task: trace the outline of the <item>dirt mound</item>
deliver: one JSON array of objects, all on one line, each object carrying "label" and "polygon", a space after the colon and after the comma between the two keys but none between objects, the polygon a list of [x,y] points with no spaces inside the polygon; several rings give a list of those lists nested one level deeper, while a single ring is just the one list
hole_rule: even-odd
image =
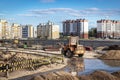
[{"label": "dirt mound", "polygon": [[96,71],[92,73],[91,74],[86,76],[84,75],[85,76],[80,76],[79,79],[82,80],[120,80],[120,78],[117,77],[111,74],[104,71]]},{"label": "dirt mound", "polygon": [[38,76],[33,77],[31,80],[79,80],[79,79],[73,76],[69,73],[62,71],[58,72],[52,72],[47,74],[43,74]]},{"label": "dirt mound", "polygon": [[106,51],[111,50],[120,50],[120,46],[118,45],[111,45],[109,46],[101,46],[96,48],[96,50]]},{"label": "dirt mound", "polygon": [[116,45],[112,45],[108,47],[108,50],[120,50],[120,46]]},{"label": "dirt mound", "polygon": [[119,72],[115,72],[111,74],[117,77],[120,78],[120,71]]},{"label": "dirt mound", "polygon": [[111,59],[115,60],[116,59],[120,59],[120,50],[112,50],[108,51],[105,55],[104,53],[100,58],[101,59]]}]

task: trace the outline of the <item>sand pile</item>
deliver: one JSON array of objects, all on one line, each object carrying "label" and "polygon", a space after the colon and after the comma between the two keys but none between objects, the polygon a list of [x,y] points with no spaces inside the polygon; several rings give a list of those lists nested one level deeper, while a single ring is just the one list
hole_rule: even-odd
[{"label": "sand pile", "polygon": [[100,59],[111,59],[115,60],[116,59],[120,59],[120,50],[111,50],[101,56]]},{"label": "sand pile", "polygon": [[79,77],[80,80],[120,80],[120,72],[113,73],[111,74],[104,71],[96,71],[94,72],[89,75],[84,75]]},{"label": "sand pile", "polygon": [[31,80],[79,80],[79,79],[73,76],[69,73],[62,71],[58,71],[60,72],[53,72],[46,74],[39,75],[32,78]]},{"label": "sand pile", "polygon": [[88,75],[83,75],[79,76],[79,79],[73,76],[69,73],[61,71],[57,72],[50,72],[52,73],[38,75],[32,78],[31,80],[120,80],[120,72],[109,73],[104,71],[96,71]]}]

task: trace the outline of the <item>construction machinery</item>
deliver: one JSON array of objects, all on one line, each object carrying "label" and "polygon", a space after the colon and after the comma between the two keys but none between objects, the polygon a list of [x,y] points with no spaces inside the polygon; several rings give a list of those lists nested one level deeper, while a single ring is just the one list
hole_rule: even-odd
[{"label": "construction machinery", "polygon": [[12,47],[15,48],[17,48],[19,43],[19,40],[17,39],[13,39],[11,43],[12,43]]},{"label": "construction machinery", "polygon": [[79,44],[79,40],[78,36],[71,36],[69,39],[69,43],[68,44],[64,44],[62,47],[61,52],[64,56],[70,58],[74,56],[75,55],[79,55],[77,56],[82,57],[84,55],[85,51],[85,50],[84,46]]},{"label": "construction machinery", "polygon": [[13,39],[11,43],[12,43],[12,47],[15,48],[24,48],[24,44],[26,47],[26,44],[21,42],[19,39]]}]

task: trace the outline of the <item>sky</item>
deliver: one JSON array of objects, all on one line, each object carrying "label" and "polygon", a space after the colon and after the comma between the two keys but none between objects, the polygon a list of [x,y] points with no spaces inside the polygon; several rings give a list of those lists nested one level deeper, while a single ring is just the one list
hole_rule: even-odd
[{"label": "sky", "polygon": [[16,23],[24,25],[26,24],[30,24],[34,26],[35,28],[38,24],[42,23],[46,23],[49,20],[55,23],[56,24],[60,25],[60,30],[62,33],[62,21],[69,20],[83,19],[87,19],[89,22],[89,28],[96,27],[96,21],[98,20],[105,19],[120,20],[120,0],[0,0],[0,19],[4,19],[8,21],[10,23],[8,24]]}]

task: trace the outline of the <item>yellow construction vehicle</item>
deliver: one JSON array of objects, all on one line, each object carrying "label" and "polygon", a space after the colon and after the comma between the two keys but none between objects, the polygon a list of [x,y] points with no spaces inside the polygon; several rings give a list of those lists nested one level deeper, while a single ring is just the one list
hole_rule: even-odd
[{"label": "yellow construction vehicle", "polygon": [[19,40],[17,39],[13,39],[12,42],[13,45],[12,46],[13,48],[17,48],[19,43]]},{"label": "yellow construction vehicle", "polygon": [[82,57],[84,55],[85,51],[85,50],[84,46],[79,44],[79,40],[78,36],[71,36],[69,40],[69,44],[66,45],[66,44],[62,46],[62,48],[61,52],[64,56],[70,58],[74,56],[72,55],[79,55],[77,56]]}]

